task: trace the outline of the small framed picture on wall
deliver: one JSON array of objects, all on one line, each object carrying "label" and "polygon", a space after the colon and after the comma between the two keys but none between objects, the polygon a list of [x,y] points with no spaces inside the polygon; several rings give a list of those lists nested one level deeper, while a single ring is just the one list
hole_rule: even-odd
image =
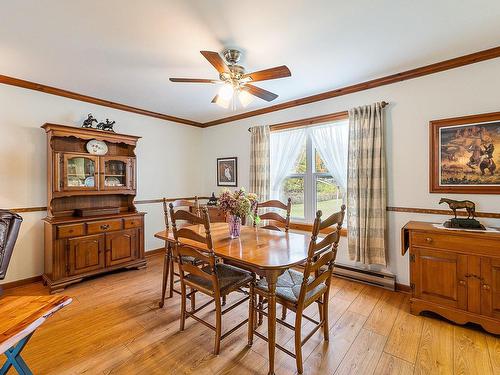
[{"label": "small framed picture on wall", "polygon": [[430,121],[430,193],[437,193],[500,194],[500,112]]},{"label": "small framed picture on wall", "polygon": [[237,185],[237,176],[238,178],[237,169],[237,157],[229,157],[225,158],[217,158],[217,186],[221,186],[236,187]]}]

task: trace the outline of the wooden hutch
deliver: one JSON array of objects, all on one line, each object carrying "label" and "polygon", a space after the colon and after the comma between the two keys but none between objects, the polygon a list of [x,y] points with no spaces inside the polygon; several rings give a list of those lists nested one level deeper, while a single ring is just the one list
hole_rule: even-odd
[{"label": "wooden hutch", "polygon": [[[137,211],[133,203],[136,193],[136,165],[135,148],[139,137],[92,129],[50,124],[45,124],[41,127],[47,132],[47,216],[44,220],[45,248],[45,256],[43,280],[52,293],[63,290],[67,285],[81,281],[86,277],[121,268],[139,268],[145,266],[144,241],[144,213]],[[103,141],[109,150],[103,155],[89,154],[86,145],[91,140]]]},{"label": "wooden hutch", "polygon": [[402,256],[409,250],[410,264],[411,312],[416,315],[423,311],[431,311],[460,324],[471,322],[481,325],[486,331],[500,335],[500,231],[479,231],[451,230],[438,227],[431,223],[413,221],[406,224],[402,230]]}]

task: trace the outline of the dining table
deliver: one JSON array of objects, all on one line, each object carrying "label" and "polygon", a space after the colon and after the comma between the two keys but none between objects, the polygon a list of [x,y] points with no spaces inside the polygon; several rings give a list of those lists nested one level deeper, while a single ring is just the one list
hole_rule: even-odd
[{"label": "dining table", "polygon": [[[275,374],[276,326],[276,285],[278,277],[288,269],[306,262],[310,240],[310,234],[286,232],[271,230],[250,226],[242,226],[240,236],[235,238],[230,237],[227,223],[213,223],[210,228],[214,252],[216,256],[222,259],[265,278],[268,284],[267,298],[268,302],[268,336],[269,374]],[[171,243],[176,242],[172,230],[155,233],[155,237]],[[206,245],[195,241],[182,238],[180,243],[202,250],[207,250]],[[201,225],[192,225],[186,227],[204,235],[206,229]]]}]

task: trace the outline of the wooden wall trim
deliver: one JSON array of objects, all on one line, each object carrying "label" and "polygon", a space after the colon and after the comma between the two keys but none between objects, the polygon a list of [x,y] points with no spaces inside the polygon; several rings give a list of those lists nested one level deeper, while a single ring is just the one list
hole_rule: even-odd
[{"label": "wooden wall trim", "polygon": [[[386,211],[394,212],[427,214],[438,215],[453,215],[451,210],[407,207],[400,207],[388,206]],[[47,207],[28,207],[24,208],[12,208],[8,210],[18,213],[46,211]],[[490,212],[476,212],[476,217],[489,218],[500,219],[500,213]],[[133,202],[136,204],[147,204],[162,203],[164,199],[160,198],[161,199],[140,200]],[[194,197],[187,197],[185,198],[170,198],[166,201],[172,201],[176,199],[194,199]],[[457,216],[466,216],[466,212],[457,211]],[[300,229],[297,227],[303,224],[299,223],[296,223],[293,225],[297,225],[296,229]],[[198,197],[198,199],[209,199],[209,197]]]},{"label": "wooden wall trim", "polygon": [[[431,209],[424,208],[404,207],[387,207],[387,211],[395,212],[414,213],[424,214],[441,215],[453,215],[453,212],[451,210]],[[500,213],[486,212],[476,212],[476,217],[500,219]],[[467,216],[467,213],[464,211],[457,211],[457,216]]]},{"label": "wooden wall trim", "polygon": [[204,125],[194,121],[173,116],[131,106],[89,96],[50,86],[3,75],[0,75],[0,83],[20,87],[27,89],[38,91],[53,95],[69,98],[75,100],[86,102],[137,114],[157,118],[162,120],[174,122],[197,127],[201,127]]},{"label": "wooden wall trim", "polygon": [[483,61],[500,57],[500,46],[489,49],[458,57],[432,64],[398,73],[375,79],[310,96],[243,113],[227,117],[204,123],[202,127],[208,127],[230,122],[277,111],[325,100],[374,88],[428,75]]}]

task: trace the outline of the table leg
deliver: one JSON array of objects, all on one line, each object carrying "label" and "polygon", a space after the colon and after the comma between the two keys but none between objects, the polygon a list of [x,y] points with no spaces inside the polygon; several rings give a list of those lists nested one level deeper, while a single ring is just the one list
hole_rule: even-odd
[{"label": "table leg", "polygon": [[163,270],[162,291],[161,299],[159,305],[161,309],[164,305],[164,303],[167,285],[169,277],[169,272],[173,272],[174,271],[170,270],[171,256],[171,252],[170,245],[167,241],[165,245],[164,269]]},{"label": "table leg", "polygon": [[278,275],[276,272],[270,272],[265,275],[266,280],[268,284],[268,344],[269,364],[269,368],[268,375],[274,375],[275,358],[276,340],[276,286]]},{"label": "table leg", "polygon": [[15,368],[15,369],[19,375],[32,375],[32,373],[25,362],[21,356],[21,352],[24,348],[31,337],[33,333],[32,333],[27,336],[21,340],[20,340],[18,344],[9,349],[4,353],[7,359],[3,366],[0,369],[0,375],[3,375],[7,373],[11,366]]}]

